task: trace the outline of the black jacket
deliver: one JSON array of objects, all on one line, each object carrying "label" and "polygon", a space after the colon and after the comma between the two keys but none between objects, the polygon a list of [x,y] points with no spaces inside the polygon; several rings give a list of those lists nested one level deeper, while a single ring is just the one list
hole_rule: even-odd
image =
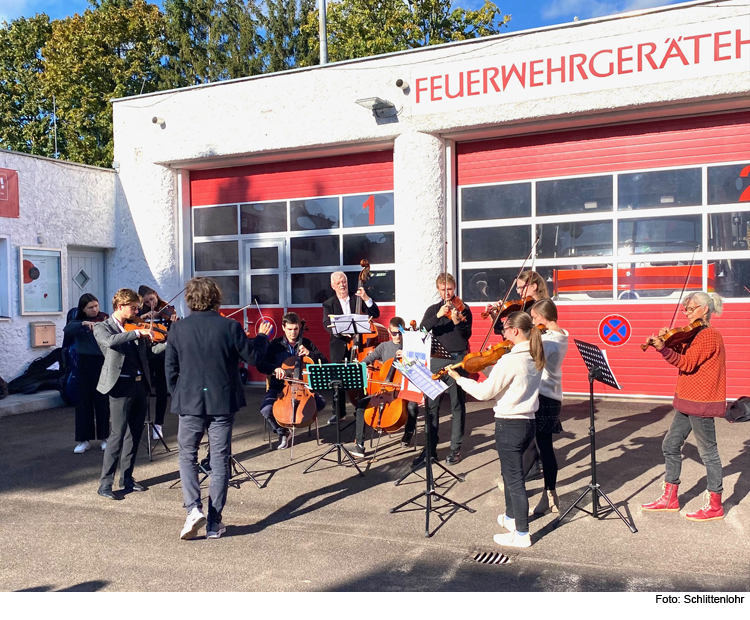
[{"label": "black jacket", "polygon": [[[329,327],[330,321],[329,315],[343,315],[343,310],[341,304],[337,296],[334,296],[323,303],[323,325],[330,335],[330,357],[332,362],[337,363],[342,362],[346,356],[347,349],[348,337],[334,335],[332,329]],[[380,314],[377,304],[373,301],[372,307],[365,306],[363,313],[367,314],[372,318],[378,318]],[[350,299],[350,304],[353,313],[356,303],[356,299],[353,295]]]},{"label": "black jacket", "polygon": [[[293,347],[294,353],[291,352],[287,343],[285,335],[272,340],[269,344],[264,357],[262,361],[257,364],[257,369],[263,373],[269,375],[269,389],[278,391],[282,391],[284,387],[284,381],[277,379],[272,376],[275,370],[280,367],[287,358],[296,353],[299,342]],[[311,340],[302,337],[302,344],[310,352],[309,357],[315,362],[328,363],[328,361],[322,353]]]},{"label": "black jacket", "polygon": [[234,413],[246,404],[243,385],[239,373],[239,358],[255,366],[265,353],[268,345],[268,336],[260,335],[252,340],[247,337],[239,323],[214,311],[193,312],[187,317],[172,324],[167,343],[165,366],[168,387],[172,398],[171,411],[181,415],[201,415],[224,416]]},{"label": "black jacket", "polygon": [[473,317],[470,309],[467,304],[463,312],[466,320],[456,325],[450,318],[446,317],[437,318],[437,313],[444,304],[443,300],[427,308],[420,326],[431,332],[436,339],[443,345],[448,352],[459,352],[468,350],[468,343],[472,333],[472,327]]}]

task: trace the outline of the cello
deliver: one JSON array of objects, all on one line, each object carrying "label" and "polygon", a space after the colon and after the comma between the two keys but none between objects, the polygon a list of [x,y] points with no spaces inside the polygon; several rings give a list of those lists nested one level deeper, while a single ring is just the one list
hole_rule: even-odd
[{"label": "cello", "polygon": [[402,382],[402,376],[393,364],[393,358],[384,363],[374,371],[368,383],[368,392],[372,395],[369,402],[369,406],[365,409],[364,416],[365,423],[376,430],[391,433],[396,431],[404,426],[408,417],[407,402],[397,396]]},{"label": "cello", "polygon": [[[273,415],[279,425],[285,428],[307,427],[313,423],[317,416],[317,410],[314,393],[307,385],[303,378],[306,366],[315,362],[308,356],[292,355],[283,362],[281,367],[286,373],[285,386],[279,397],[273,405]],[[300,324],[299,344],[302,344],[302,339],[306,326],[304,319]]]}]

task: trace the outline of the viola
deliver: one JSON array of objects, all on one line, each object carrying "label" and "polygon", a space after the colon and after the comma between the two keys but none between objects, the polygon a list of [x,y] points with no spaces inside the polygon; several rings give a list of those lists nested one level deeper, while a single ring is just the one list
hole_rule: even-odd
[{"label": "viola", "polygon": [[284,389],[279,397],[273,405],[273,415],[279,425],[286,428],[306,427],[311,425],[317,417],[317,410],[314,393],[307,385],[303,378],[306,366],[314,363],[311,358],[296,355],[288,358],[283,362],[281,367],[287,375]]},{"label": "viola", "polygon": [[[675,349],[681,345],[690,343],[701,330],[708,325],[701,319],[697,319],[688,325],[683,327],[674,328],[664,333],[660,338],[664,343],[665,346],[671,349]],[[654,346],[654,339],[650,338],[640,347],[643,351],[647,350],[649,346]]]},{"label": "viola", "polygon": [[389,433],[397,431],[405,425],[408,417],[407,402],[397,397],[402,381],[402,376],[393,365],[394,359],[390,359],[373,372],[368,384],[368,393],[372,395],[369,402],[369,406],[365,409],[364,416],[365,423],[376,430]]},{"label": "viola", "polygon": [[167,328],[160,324],[154,324],[139,317],[134,317],[127,320],[123,325],[124,331],[149,330],[153,330],[152,342],[156,343],[162,343],[166,341],[167,337]]}]

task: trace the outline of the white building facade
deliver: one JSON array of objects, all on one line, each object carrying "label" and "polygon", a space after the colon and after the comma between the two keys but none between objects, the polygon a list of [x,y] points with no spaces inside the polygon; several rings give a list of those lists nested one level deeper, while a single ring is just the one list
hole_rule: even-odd
[{"label": "white building facade", "polygon": [[[502,298],[523,264],[542,273],[558,303],[562,323],[574,337],[605,347],[626,395],[668,396],[673,388],[673,370],[638,346],[658,328],[671,322],[684,282],[689,290],[716,290],[726,298],[725,315],[714,324],[726,330],[730,397],[750,392],[746,355],[748,336],[728,330],[750,316],[750,14],[746,1],[729,0],[686,4],[348,62],[118,100],[114,104],[115,157],[121,191],[114,228],[102,233],[101,245],[114,248],[108,255],[107,295],[124,285],[155,284],[164,299],[176,294],[193,274],[211,275],[221,283],[228,312],[257,300],[261,312],[278,320],[285,311],[294,310],[309,322],[309,336],[327,352],[321,302],[331,294],[328,278],[335,269],[347,272],[354,288],[361,258],[371,262],[373,275],[367,285],[385,320],[395,315],[420,321],[426,307],[437,300],[434,278],[446,268],[457,277],[460,295],[475,311],[473,349],[480,347],[491,325],[478,316],[485,303]],[[587,392],[586,370],[572,349],[564,372],[566,392]],[[255,306],[236,315],[252,323],[260,316]]]}]

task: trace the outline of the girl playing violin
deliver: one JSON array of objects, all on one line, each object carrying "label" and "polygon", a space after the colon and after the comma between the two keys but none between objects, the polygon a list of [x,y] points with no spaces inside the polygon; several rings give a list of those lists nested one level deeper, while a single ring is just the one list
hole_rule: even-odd
[{"label": "girl playing violin", "polygon": [[[505,304],[509,310],[508,314],[513,311],[520,310],[528,310],[532,302],[550,298],[544,278],[537,271],[527,270],[518,275],[514,284],[520,300],[511,300]],[[484,311],[494,316],[496,311],[503,311],[500,307],[500,301],[493,304],[487,304]],[[503,335],[503,317],[495,323],[494,334]]]},{"label": "girl playing violin", "polygon": [[558,317],[556,305],[549,299],[541,299],[531,307],[530,314],[534,325],[543,325],[547,328],[542,337],[546,362],[543,370],[539,394],[539,406],[535,413],[536,430],[535,437],[543,465],[544,491],[539,503],[533,510],[533,514],[544,514],[551,508],[553,513],[559,512],[559,503],[556,488],[558,466],[553,447],[553,434],[562,433],[560,418],[562,399],[562,364],[567,351],[569,334],[557,324]]},{"label": "girl playing violin", "polygon": [[[165,357],[163,353],[154,357],[150,363],[151,373],[151,381],[156,397],[153,433],[151,437],[155,440],[163,440],[163,427],[168,399],[168,391],[165,370]],[[138,315],[144,320],[157,319],[168,328],[170,324],[178,318],[173,307],[167,305],[159,296],[155,290],[145,285],[140,285],[138,292],[142,299],[142,307]]]},{"label": "girl playing violin", "polygon": [[97,439],[101,441],[101,449],[106,450],[106,440],[109,434],[109,401],[107,396],[98,392],[96,388],[104,361],[104,357],[93,334],[93,329],[95,324],[108,318],[107,314],[100,311],[98,299],[90,293],[85,293],[80,297],[76,315],[64,328],[64,333],[75,336],[77,368],[76,382],[75,439],[78,443],[74,449],[74,453],[79,454],[89,449],[91,440]]},{"label": "girl playing violin", "polygon": [[707,490],[704,495],[705,505],[698,510],[685,515],[688,520],[707,521],[724,518],[722,502],[722,467],[717,445],[714,418],[724,416],[726,408],[726,379],[725,348],[721,334],[709,324],[713,315],[721,315],[722,301],[720,296],[714,293],[694,292],[685,296],[682,302],[684,313],[690,323],[701,320],[705,325],[692,340],[670,348],[662,338],[669,330],[664,328],[650,340],[655,349],[661,353],[667,363],[671,364],[679,369],[673,404],[674,416],[662,444],[666,470],[662,496],[654,502],[642,505],[643,511],[679,511],[678,488],[680,481],[682,447],[690,433],[694,432],[701,460],[706,468]]},{"label": "girl playing violin", "polygon": [[523,312],[513,312],[505,322],[505,337],[513,343],[512,350],[499,359],[484,382],[479,383],[450,370],[449,374],[463,390],[480,400],[498,399],[495,408],[495,437],[504,485],[505,501],[505,513],[498,516],[498,523],[507,529],[510,533],[494,535],[494,541],[501,546],[524,547],[531,546],[528,522],[528,499],[525,486],[523,466],[523,454],[535,437],[535,414],[539,404],[539,393],[545,361],[545,354],[540,332],[533,324],[530,316]]}]

